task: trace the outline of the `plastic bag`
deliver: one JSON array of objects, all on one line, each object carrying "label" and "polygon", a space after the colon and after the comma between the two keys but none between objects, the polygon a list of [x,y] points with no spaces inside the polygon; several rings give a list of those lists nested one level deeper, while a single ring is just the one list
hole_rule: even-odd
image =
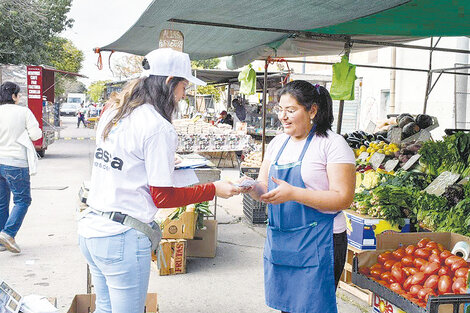
[{"label": "plastic bag", "polygon": [[251,64],[250,64],[242,70],[239,74],[238,76],[238,80],[240,83],[240,88],[239,92],[242,94],[248,95],[252,95],[256,93],[256,73]]},{"label": "plastic bag", "polygon": [[332,83],[330,91],[330,94],[333,100],[354,100],[355,98],[354,92],[355,86],[356,75],[355,74],[356,66],[348,62],[348,57],[345,55],[343,55],[341,62],[333,65],[333,72]]}]

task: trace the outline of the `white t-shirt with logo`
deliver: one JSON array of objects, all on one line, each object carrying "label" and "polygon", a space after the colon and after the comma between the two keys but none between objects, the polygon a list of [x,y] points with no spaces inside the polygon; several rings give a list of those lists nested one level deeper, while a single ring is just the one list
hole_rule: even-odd
[{"label": "white t-shirt with logo", "polygon": [[[350,164],[355,164],[355,158],[352,150],[342,136],[331,131],[327,131],[328,137],[324,137],[314,136],[305,154],[301,167],[301,175],[307,189],[314,190],[329,190],[329,184],[327,172],[327,164],[341,163]],[[286,164],[298,161],[300,155],[307,139],[300,141],[289,140],[279,159],[278,164]],[[288,137],[286,134],[280,134],[273,139],[268,146],[265,157],[273,163],[280,149]],[[342,211],[334,220],[334,234],[346,232],[346,221]],[[335,212],[325,212],[323,213],[335,214]]]},{"label": "white t-shirt with logo", "polygon": [[[149,104],[145,104],[136,108],[129,116],[122,119],[111,130],[106,141],[102,139],[102,134],[107,124],[114,116],[117,111],[110,109],[105,111],[101,118],[97,129],[96,140],[96,148],[94,157],[90,189],[87,201],[90,208],[105,212],[114,211],[127,214],[143,222],[148,223],[152,222],[157,210],[150,193],[150,186],[163,187],[174,187],[173,176],[175,155],[178,139],[176,132],[172,124],[166,120]],[[86,238],[110,236],[126,231],[130,228],[93,213],[89,213],[79,221],[78,233]]]}]

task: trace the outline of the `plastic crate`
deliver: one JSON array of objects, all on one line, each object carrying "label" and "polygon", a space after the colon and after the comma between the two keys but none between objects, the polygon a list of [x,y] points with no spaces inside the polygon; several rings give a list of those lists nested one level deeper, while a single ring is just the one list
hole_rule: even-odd
[{"label": "plastic crate", "polygon": [[264,223],[267,219],[266,208],[266,204],[258,201],[254,199],[248,194],[244,194],[243,197],[243,210],[244,214],[249,221],[253,224],[260,224]]},{"label": "plastic crate", "polygon": [[254,167],[241,167],[240,170],[240,177],[244,175],[245,175],[251,178],[256,180],[258,176],[260,168]]},{"label": "plastic crate", "polygon": [[463,311],[458,309],[465,303],[470,303],[470,294],[448,295],[442,295],[435,297],[430,295],[425,309],[419,306],[368,277],[358,272],[358,261],[357,256],[354,256],[353,262],[352,283],[362,288],[370,290],[382,298],[388,301],[399,308],[408,313],[438,313],[440,305],[448,304],[453,305],[453,312],[461,312]]}]

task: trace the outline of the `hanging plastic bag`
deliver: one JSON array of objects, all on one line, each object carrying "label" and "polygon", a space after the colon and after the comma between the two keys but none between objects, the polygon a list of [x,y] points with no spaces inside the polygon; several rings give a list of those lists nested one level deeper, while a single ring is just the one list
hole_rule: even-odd
[{"label": "hanging plastic bag", "polygon": [[251,64],[250,64],[242,70],[239,74],[238,76],[238,80],[240,83],[240,88],[239,92],[242,94],[247,95],[252,95],[256,93],[256,73]]},{"label": "hanging plastic bag", "polygon": [[356,74],[355,76],[356,66],[349,63],[348,57],[345,55],[343,55],[341,62],[333,65],[333,72],[332,83],[330,91],[330,94],[333,100],[354,100],[355,98],[354,92],[355,86]]}]

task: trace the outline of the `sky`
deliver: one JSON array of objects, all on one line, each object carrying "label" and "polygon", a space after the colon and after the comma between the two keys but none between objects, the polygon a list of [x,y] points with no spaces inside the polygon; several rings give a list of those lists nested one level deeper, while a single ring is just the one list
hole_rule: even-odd
[{"label": "sky", "polygon": [[[122,35],[137,21],[140,16],[150,4],[153,0],[73,0],[71,9],[67,17],[75,19],[73,28],[67,30],[60,35],[72,41],[76,47],[84,52],[85,59],[82,66],[81,74],[88,76],[88,79],[79,79],[88,86],[91,82],[99,80],[116,80],[109,69],[108,62],[109,52],[102,52],[103,64],[103,70],[98,70],[96,64],[99,56],[93,52],[93,48],[104,46],[116,40]],[[112,60],[116,61],[125,54],[121,53],[113,53]]]}]

